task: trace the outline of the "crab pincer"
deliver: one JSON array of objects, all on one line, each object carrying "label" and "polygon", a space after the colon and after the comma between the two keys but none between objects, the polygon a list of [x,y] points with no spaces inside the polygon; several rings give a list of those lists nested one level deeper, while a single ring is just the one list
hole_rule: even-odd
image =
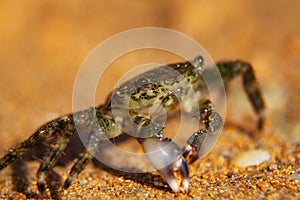
[{"label": "crab pincer", "polygon": [[187,193],[189,189],[189,180],[190,182],[189,175],[188,166],[182,154],[182,150],[173,142],[168,138],[142,138],[140,142],[146,155],[148,159],[151,163],[163,176],[165,180],[174,192],[182,192]]}]

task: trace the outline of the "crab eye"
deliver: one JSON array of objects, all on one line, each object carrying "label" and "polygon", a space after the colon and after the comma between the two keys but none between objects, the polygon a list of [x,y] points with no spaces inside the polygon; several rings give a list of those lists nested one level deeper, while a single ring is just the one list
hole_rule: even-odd
[{"label": "crab eye", "polygon": [[204,64],[204,58],[201,56],[196,56],[194,60],[193,59],[192,64],[195,65],[193,66],[197,68],[201,71],[204,69],[202,68]]},{"label": "crab eye", "polygon": [[139,78],[136,83],[138,87],[148,84],[149,82],[147,79],[143,78]]}]

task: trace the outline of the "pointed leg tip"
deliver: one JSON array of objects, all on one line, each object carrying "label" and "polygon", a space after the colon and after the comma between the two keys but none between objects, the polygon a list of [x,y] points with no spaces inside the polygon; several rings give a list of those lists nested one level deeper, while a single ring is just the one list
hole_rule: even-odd
[{"label": "pointed leg tip", "polygon": [[262,117],[260,117],[257,122],[257,129],[258,131],[262,131],[264,128],[265,119]]},{"label": "pointed leg tip", "polygon": [[47,198],[46,188],[44,182],[37,182],[37,184],[38,190],[41,195],[43,198]]},{"label": "pointed leg tip", "polygon": [[70,179],[66,179],[66,180],[62,188],[62,192],[63,191],[67,190],[70,186],[72,181]]}]

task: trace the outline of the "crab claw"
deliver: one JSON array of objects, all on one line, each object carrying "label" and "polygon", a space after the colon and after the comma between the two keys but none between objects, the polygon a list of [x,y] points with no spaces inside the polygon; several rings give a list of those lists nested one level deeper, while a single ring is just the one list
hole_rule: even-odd
[{"label": "crab claw", "polygon": [[163,176],[165,180],[174,192],[188,192],[189,188],[189,173],[187,164],[184,158],[183,158],[181,149],[173,142],[167,138],[145,138],[141,140],[141,144],[145,153],[147,157],[151,163]]}]

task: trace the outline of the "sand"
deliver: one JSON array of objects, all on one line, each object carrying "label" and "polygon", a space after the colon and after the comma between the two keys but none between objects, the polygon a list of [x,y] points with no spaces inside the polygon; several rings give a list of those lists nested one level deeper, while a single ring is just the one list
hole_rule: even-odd
[{"label": "sand", "polygon": [[[215,61],[241,59],[252,63],[263,93],[267,108],[265,112],[266,122],[264,129],[260,132],[255,129],[256,118],[247,100],[239,77],[230,84],[226,103],[227,111],[224,129],[219,141],[208,155],[190,166],[190,191],[186,194],[174,194],[157,172],[139,173],[127,173],[110,169],[98,163],[90,163],[74,182],[68,190],[56,193],[59,187],[66,178],[74,159],[80,151],[77,147],[78,141],[75,140],[50,177],[48,193],[52,198],[71,199],[223,199],[297,199],[300,195],[300,114],[300,89],[298,81],[300,74],[299,66],[300,40],[299,16],[300,3],[293,1],[242,1],[234,0],[222,1],[218,0],[213,2],[179,1],[164,1],[160,3],[150,1],[136,2],[109,2],[94,1],[87,3],[83,1],[66,1],[62,2],[44,1],[29,1],[21,3],[16,1],[2,1],[0,16],[0,89],[1,93],[0,104],[0,133],[1,157],[11,147],[26,139],[41,125],[49,120],[72,111],[72,91],[77,72],[84,59],[94,47],[114,34],[133,28],[148,26],[156,26],[174,29],[190,36],[203,46]],[[0,172],[0,198],[9,199],[37,198],[36,173],[40,163],[39,154],[46,152],[38,147],[21,160]],[[95,96],[96,102],[102,104],[114,85],[124,73],[133,67],[149,62],[167,63],[180,60],[179,58],[166,52],[145,50],[140,52],[130,53],[114,63],[100,82]],[[270,154],[270,159],[257,166],[240,167],[234,166],[233,161],[239,154],[254,149],[262,150]],[[121,147],[131,151],[141,149],[128,142]],[[169,133],[176,129],[179,122],[175,120],[170,122]],[[132,159],[126,157],[121,159],[131,167],[143,167],[131,165]],[[114,160],[118,156],[111,154]]]}]

